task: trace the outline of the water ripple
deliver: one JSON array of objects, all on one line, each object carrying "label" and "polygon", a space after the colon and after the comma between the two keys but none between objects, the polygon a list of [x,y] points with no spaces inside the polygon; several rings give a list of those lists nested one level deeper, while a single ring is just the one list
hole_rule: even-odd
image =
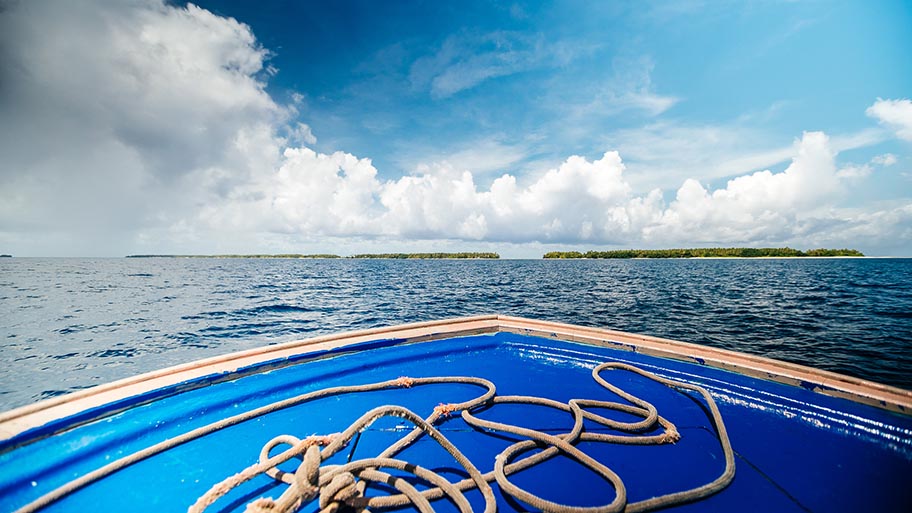
[{"label": "water ripple", "polygon": [[912,389],[912,259],[796,260],[473,261],[118,259],[5,259],[0,265],[0,375],[0,410],[24,404],[40,398],[226,352],[341,331],[476,314],[498,313],[638,332],[791,361]]}]

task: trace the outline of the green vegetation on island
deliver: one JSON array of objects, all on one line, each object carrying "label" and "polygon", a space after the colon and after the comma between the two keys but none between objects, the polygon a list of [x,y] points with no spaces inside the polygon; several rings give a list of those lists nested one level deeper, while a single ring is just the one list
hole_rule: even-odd
[{"label": "green vegetation on island", "polygon": [[391,253],[369,254],[361,254],[353,255],[348,258],[361,259],[500,259],[499,254],[490,252],[461,252],[457,253]]},{"label": "green vegetation on island", "polygon": [[342,257],[332,254],[253,254],[249,255],[237,254],[211,255],[163,255],[150,254],[148,255],[129,255],[125,258],[250,258],[303,259],[336,259]]},{"label": "green vegetation on island", "polygon": [[852,249],[814,249],[802,251],[787,247],[783,248],[701,248],[645,250],[637,249],[627,250],[593,251],[582,252],[574,251],[561,252],[557,251],[546,253],[542,258],[549,259],[577,259],[581,258],[596,259],[664,258],[751,258],[774,257],[864,257],[862,252]]},{"label": "green vegetation on island", "polygon": [[[360,254],[353,255],[345,258],[362,259],[500,259],[499,254],[488,252],[459,252],[457,253],[394,253]],[[210,255],[180,255],[158,254],[139,254],[135,255],[129,255],[125,258],[258,258],[267,259],[271,258],[280,259],[337,259],[343,257],[333,254],[232,254]]]}]

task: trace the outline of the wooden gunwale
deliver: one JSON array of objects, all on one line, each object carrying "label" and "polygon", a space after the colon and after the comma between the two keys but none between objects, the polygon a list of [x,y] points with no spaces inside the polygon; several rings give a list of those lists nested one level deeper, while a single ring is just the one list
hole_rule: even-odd
[{"label": "wooden gunwale", "polygon": [[417,343],[455,337],[501,332],[507,332],[608,347],[705,365],[767,380],[805,388],[823,394],[837,397],[912,416],[912,391],[800,365],[742,353],[655,337],[605,329],[497,315],[485,315],[384,327],[329,335],[256,348],[179,365],[59,396],[5,412],[0,413],[0,442],[27,431],[66,417],[155,390],[222,373],[231,380],[231,374],[249,366],[380,340],[394,340],[400,343]]},{"label": "wooden gunwale", "polygon": [[838,397],[907,415],[912,415],[912,391],[833,372],[759,356],[673,340],[612,330],[502,316],[498,316],[499,330],[633,351],[647,355],[692,362],[766,380],[804,388],[826,395]]}]

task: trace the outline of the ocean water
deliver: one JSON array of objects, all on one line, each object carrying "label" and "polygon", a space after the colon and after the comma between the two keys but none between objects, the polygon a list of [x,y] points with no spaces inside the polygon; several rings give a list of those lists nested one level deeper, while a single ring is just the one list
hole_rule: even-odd
[{"label": "ocean water", "polygon": [[912,389],[912,259],[627,260],[297,260],[275,259],[13,259],[0,259],[0,410],[164,367],[239,350],[341,331],[477,314],[497,313],[630,331],[755,354],[811,366]]}]

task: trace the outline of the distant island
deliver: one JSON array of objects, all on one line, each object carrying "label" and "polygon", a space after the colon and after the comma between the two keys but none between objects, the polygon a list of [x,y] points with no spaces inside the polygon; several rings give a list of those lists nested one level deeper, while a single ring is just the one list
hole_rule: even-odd
[{"label": "distant island", "polygon": [[[499,254],[486,252],[461,252],[457,253],[394,253],[358,254],[345,257],[351,259],[500,259]],[[261,258],[266,259],[270,258],[279,259],[338,259],[343,257],[333,254],[251,254],[193,255],[142,254],[138,255],[129,255],[125,258]]]},{"label": "distant island", "polygon": [[627,250],[595,251],[579,252],[575,251],[561,252],[557,251],[546,253],[542,258],[549,259],[619,259],[642,258],[751,258],[774,257],[864,257],[862,252],[852,249],[814,249],[802,251],[786,247],[784,248],[702,248],[643,250],[637,249]]},{"label": "distant island", "polygon": [[0,254],[0,258],[12,258],[12,255],[10,254]]},{"label": "distant island", "polygon": [[358,259],[500,259],[499,254],[488,252],[462,252],[458,253],[391,253],[369,254],[359,254],[350,256],[349,258]]},{"label": "distant island", "polygon": [[303,259],[334,259],[341,258],[340,256],[331,254],[253,254],[249,255],[237,254],[211,255],[163,255],[150,254],[148,255],[129,255],[125,258],[250,258]]}]

